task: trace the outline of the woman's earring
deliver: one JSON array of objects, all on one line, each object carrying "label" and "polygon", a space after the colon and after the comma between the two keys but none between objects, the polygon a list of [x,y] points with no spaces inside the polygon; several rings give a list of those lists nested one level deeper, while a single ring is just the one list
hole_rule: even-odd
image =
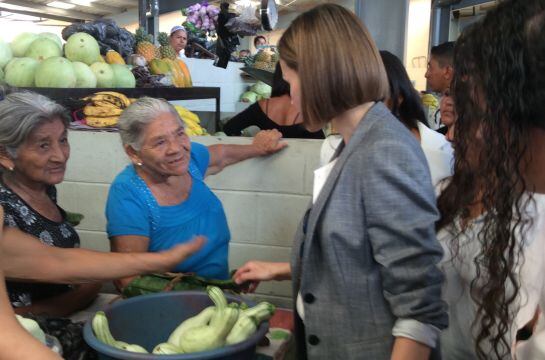
[{"label": "woman's earring", "polygon": [[138,166],[142,166],[142,163],[141,162],[137,162],[136,165]]},{"label": "woman's earring", "polygon": [[10,171],[13,171],[15,169],[12,167],[8,167],[9,172]]}]

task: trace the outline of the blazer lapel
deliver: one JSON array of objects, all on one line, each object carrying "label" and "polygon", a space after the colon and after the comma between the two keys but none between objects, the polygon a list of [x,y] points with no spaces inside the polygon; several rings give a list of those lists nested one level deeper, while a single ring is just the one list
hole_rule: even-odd
[{"label": "blazer lapel", "polygon": [[307,258],[309,253],[310,245],[313,239],[320,216],[337,182],[339,176],[347,160],[354,151],[364,139],[367,133],[367,130],[371,128],[375,122],[379,120],[388,110],[383,103],[379,102],[372,106],[360,122],[350,141],[344,148],[337,159],[337,161],[327,179],[308,215],[306,227],[304,249],[302,258]]}]

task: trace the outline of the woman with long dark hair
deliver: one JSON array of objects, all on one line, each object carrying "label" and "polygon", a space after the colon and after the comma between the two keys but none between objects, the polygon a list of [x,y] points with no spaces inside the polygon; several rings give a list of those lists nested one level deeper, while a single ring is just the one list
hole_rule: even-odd
[{"label": "woman with long dark hair", "polygon": [[444,268],[447,279],[445,296],[450,306],[450,327],[442,334],[441,343],[444,359],[511,359],[516,331],[532,319],[537,309],[543,287],[545,234],[545,112],[545,0],[504,1],[482,21],[464,33],[457,42],[455,54],[455,74],[453,88],[458,117],[454,131],[455,167],[452,179],[439,198],[438,203],[442,216],[438,223],[439,237],[446,249]]},{"label": "woman with long dark hair", "polygon": [[393,54],[387,51],[379,51],[387,74],[390,91],[390,94],[385,103],[392,113],[395,116],[404,124],[419,141],[429,166],[433,184],[436,185],[442,180],[450,176],[452,172],[453,153],[451,144],[446,140],[445,136],[429,128],[420,96],[414,87],[401,60]]}]

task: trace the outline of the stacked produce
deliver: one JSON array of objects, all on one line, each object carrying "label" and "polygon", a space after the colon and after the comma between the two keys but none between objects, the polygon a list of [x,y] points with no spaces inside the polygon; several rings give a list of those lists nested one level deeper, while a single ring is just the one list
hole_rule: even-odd
[{"label": "stacked produce", "polygon": [[88,126],[100,128],[105,127],[111,127],[116,126],[119,118],[124,109],[128,107],[133,101],[123,94],[116,92],[106,91],[108,92],[98,92],[84,99],[88,103],[83,109],[86,123]]},{"label": "stacked produce", "polygon": [[123,88],[172,86],[181,87],[192,87],[191,75],[185,63],[176,57],[174,49],[170,46],[167,34],[163,33],[159,36],[160,48],[153,43],[153,38],[142,29],[137,30],[136,38],[124,29],[120,29],[110,20],[100,20],[92,23],[76,24],[66,27],[62,33],[66,42],[63,47],[61,37],[51,33],[36,34],[27,32],[19,34],[9,45],[0,39],[0,82],[16,87],[94,88]]},{"label": "stacked produce", "polygon": [[[183,321],[170,335],[168,339],[154,347],[152,353],[158,355],[167,355],[208,351],[239,343],[246,340],[256,332],[259,324],[271,318],[275,310],[274,306],[266,302],[262,302],[251,308],[247,308],[244,303],[239,304],[235,303],[228,304],[222,290],[217,287],[209,286],[207,292],[214,305],[206,308],[196,315]],[[115,340],[109,329],[107,317],[104,312],[98,311],[91,322],[94,333],[98,340],[106,344],[126,351],[148,353],[145,349],[138,345],[125,343]]]},{"label": "stacked produce", "polygon": [[175,108],[181,118],[184,122],[186,126],[186,133],[190,136],[196,136],[207,135],[206,129],[202,128],[200,124],[200,120],[198,116],[192,112],[182,106],[176,105]]},{"label": "stacked produce", "polygon": [[99,46],[95,38],[86,33],[74,33],[67,41],[63,49],[61,40],[57,35],[49,33],[36,34],[30,33],[22,33],[15,38],[10,45],[0,41],[0,68],[3,72],[5,81],[8,85],[16,87],[90,88],[99,87],[120,87],[134,88],[136,84],[134,76],[125,65],[120,65],[114,54],[109,54],[109,58],[117,62],[111,65],[105,62],[101,55]]},{"label": "stacked produce", "polygon": [[221,9],[213,5],[209,5],[205,0],[204,2],[195,4],[186,8],[184,12],[187,17],[187,22],[191,23],[198,29],[205,31],[215,31],[218,18]]}]

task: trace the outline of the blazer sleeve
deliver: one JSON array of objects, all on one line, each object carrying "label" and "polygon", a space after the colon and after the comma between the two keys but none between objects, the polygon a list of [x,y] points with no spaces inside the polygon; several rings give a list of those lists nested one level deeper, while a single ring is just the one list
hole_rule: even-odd
[{"label": "blazer sleeve", "polygon": [[448,321],[446,306],[441,297],[443,276],[438,266],[443,254],[435,233],[435,223],[438,218],[435,197],[425,157],[417,143],[394,136],[377,140],[372,150],[366,152],[362,176],[363,180],[362,192],[369,236],[374,258],[379,267],[385,297],[389,304],[392,312],[397,319],[393,330],[394,336],[408,337],[433,347],[441,329],[446,328]]}]

